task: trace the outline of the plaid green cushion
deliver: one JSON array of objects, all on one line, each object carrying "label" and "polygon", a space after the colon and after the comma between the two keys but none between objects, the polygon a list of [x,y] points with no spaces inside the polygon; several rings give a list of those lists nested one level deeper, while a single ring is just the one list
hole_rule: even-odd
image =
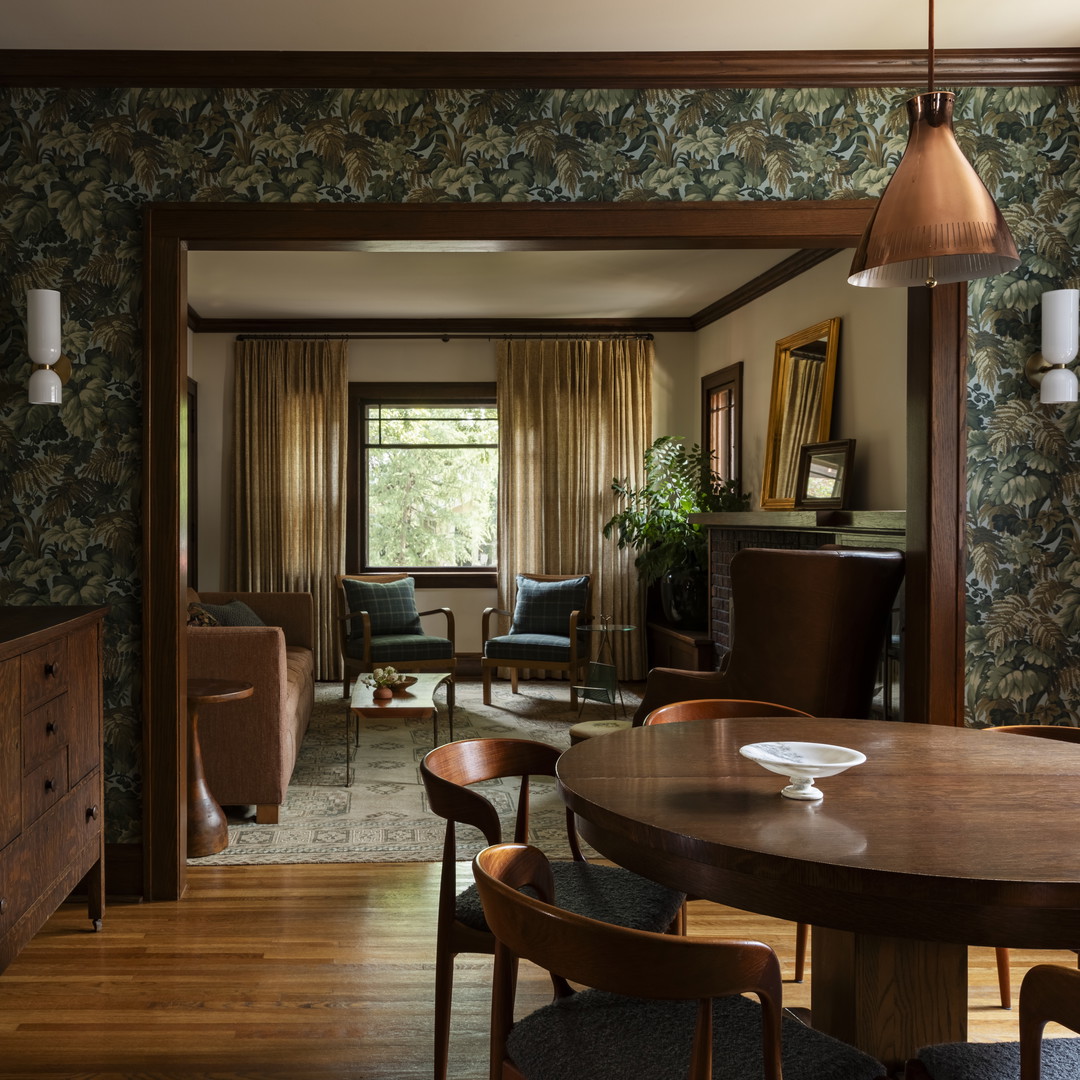
[{"label": "plaid green cushion", "polygon": [[[373,637],[391,634],[423,634],[415,602],[414,579],[409,577],[388,583],[360,581],[346,578],[343,583],[349,611],[368,611]],[[358,619],[349,622],[350,639],[363,639],[362,622]]]},{"label": "plaid green cushion", "polygon": [[217,620],[218,625],[225,626],[263,626],[267,624],[245,603],[239,600],[235,600],[222,605],[200,603],[203,610]]},{"label": "plaid green cushion", "polygon": [[585,576],[552,582],[538,581],[519,575],[517,579],[517,592],[511,634],[533,634],[566,635],[571,613],[576,610],[583,610],[587,607],[589,594],[589,577]]},{"label": "plaid green cushion", "polygon": [[484,644],[484,656],[490,658],[555,662],[566,662],[569,658],[570,638],[565,636],[538,634],[520,634],[489,638]]},{"label": "plaid green cushion", "polygon": [[[428,635],[399,634],[373,637],[371,651],[372,661],[396,665],[401,662],[421,660],[449,659],[453,657],[453,648],[449,639]],[[346,655],[362,660],[362,641],[352,639],[346,646]]]}]

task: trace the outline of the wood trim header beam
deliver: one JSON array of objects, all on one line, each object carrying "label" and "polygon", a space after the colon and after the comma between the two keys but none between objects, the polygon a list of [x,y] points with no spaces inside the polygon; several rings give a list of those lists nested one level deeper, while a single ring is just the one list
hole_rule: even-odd
[{"label": "wood trim header beam", "polygon": [[[561,53],[543,52],[359,52],[0,50],[0,87],[147,87],[514,88],[673,88],[926,87],[927,52],[920,50],[661,52]],[[936,82],[941,86],[1080,85],[1080,48],[1047,48],[1019,50],[941,50],[935,53]]]}]

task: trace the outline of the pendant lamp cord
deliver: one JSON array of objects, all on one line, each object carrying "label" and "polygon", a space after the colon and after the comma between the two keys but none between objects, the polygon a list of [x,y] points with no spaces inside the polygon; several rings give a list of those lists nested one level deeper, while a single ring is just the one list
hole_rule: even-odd
[{"label": "pendant lamp cord", "polygon": [[928,93],[933,93],[935,77],[934,69],[935,57],[934,28],[934,0],[928,0],[929,4],[928,51]]}]

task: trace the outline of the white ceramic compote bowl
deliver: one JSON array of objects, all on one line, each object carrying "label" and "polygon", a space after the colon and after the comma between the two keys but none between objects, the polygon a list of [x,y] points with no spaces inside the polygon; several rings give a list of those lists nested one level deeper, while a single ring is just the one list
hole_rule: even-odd
[{"label": "white ceramic compote bowl", "polygon": [[790,778],[790,785],[781,790],[781,795],[790,799],[809,801],[823,799],[824,793],[814,786],[814,779],[835,775],[866,760],[866,756],[859,751],[835,745],[807,742],[763,742],[741,746],[739,753],[770,771]]}]

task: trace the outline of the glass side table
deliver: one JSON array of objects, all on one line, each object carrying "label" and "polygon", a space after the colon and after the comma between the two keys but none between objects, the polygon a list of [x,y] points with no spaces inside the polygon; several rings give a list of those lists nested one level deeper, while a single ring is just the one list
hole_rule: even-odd
[{"label": "glass side table", "polygon": [[612,716],[617,716],[616,704],[622,707],[622,716],[626,717],[626,708],[618,678],[614,655],[613,635],[634,631],[637,626],[613,623],[610,616],[599,616],[599,622],[579,627],[581,631],[599,635],[599,642],[594,659],[589,663],[586,678],[586,685],[575,686],[574,690],[580,697],[578,716],[580,718],[585,702],[590,701],[612,705]]}]

